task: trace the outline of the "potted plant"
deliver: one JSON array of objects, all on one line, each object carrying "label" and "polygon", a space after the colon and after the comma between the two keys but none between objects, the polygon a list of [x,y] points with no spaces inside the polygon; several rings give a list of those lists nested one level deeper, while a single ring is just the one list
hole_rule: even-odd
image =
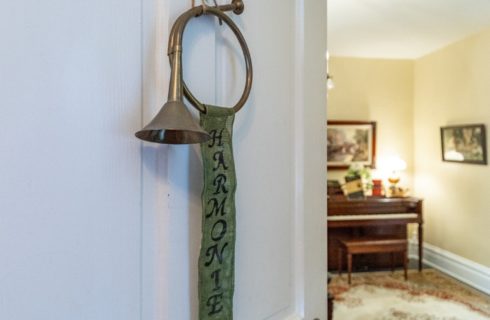
[{"label": "potted plant", "polygon": [[353,162],[350,166],[345,176],[346,182],[353,181],[359,179],[362,181],[362,184],[365,195],[366,194],[371,192],[373,186],[371,176],[371,170],[370,168],[365,166],[361,163],[357,163]]}]

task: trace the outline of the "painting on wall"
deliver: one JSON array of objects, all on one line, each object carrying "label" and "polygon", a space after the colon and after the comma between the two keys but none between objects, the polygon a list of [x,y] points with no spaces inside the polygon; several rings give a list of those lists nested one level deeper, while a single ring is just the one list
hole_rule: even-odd
[{"label": "painting on wall", "polygon": [[473,125],[462,125],[441,127],[442,159],[443,161],[487,165],[486,134],[485,125],[481,124],[475,124]]},{"label": "painting on wall", "polygon": [[353,164],[358,164],[375,169],[376,144],[376,122],[358,121],[332,121],[327,122],[327,165],[329,170],[336,169],[346,169]]}]

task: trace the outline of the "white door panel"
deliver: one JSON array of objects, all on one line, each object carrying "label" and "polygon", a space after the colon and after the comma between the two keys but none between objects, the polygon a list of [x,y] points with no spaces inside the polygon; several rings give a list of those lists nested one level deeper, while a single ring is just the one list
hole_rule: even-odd
[{"label": "white door panel", "polygon": [[[236,282],[235,291],[235,320],[260,320],[325,319],[326,286],[325,187],[325,115],[325,27],[326,3],[319,1],[305,5],[303,1],[261,0],[245,0],[245,14],[232,17],[240,27],[249,45],[254,64],[254,87],[248,103],[236,116],[234,146],[238,185],[236,200],[237,207]],[[165,297],[162,308],[148,296],[144,308],[150,319],[197,319],[197,258],[199,254],[202,176],[199,147],[168,146],[163,148],[169,157],[158,165],[158,151],[150,151],[146,155],[159,169],[152,170],[145,184],[149,190],[159,185],[160,212],[156,214],[146,213],[151,221],[161,221],[160,224],[149,225],[144,247],[157,246],[158,258],[147,258],[144,270],[159,270],[160,288],[153,288],[154,298]],[[205,102],[228,106],[234,104],[240,96],[244,85],[244,63],[238,43],[226,26],[220,27],[214,19],[200,18],[190,22],[184,38],[184,75],[193,92]],[[148,68],[144,79],[154,79],[151,88],[164,88],[162,93],[147,91],[148,101],[161,100],[156,105],[145,103],[145,113],[150,118],[165,100],[166,78],[153,74],[157,72],[169,73],[166,55],[154,57],[154,62],[146,65],[160,65],[162,69]],[[152,39],[166,39],[168,30],[175,18],[190,6],[188,1],[158,2],[169,10],[164,17],[153,17],[154,25],[164,25]],[[304,35],[314,22],[304,26],[304,13],[310,14],[318,28],[317,35]],[[157,47],[159,52],[166,52],[167,41],[155,41],[152,47]],[[162,173],[157,179],[152,175],[154,171]],[[147,32],[154,33],[151,25],[147,25]],[[151,198],[149,207],[158,207]],[[308,134],[317,134],[313,139],[306,139]],[[308,83],[319,81],[312,89]],[[311,43],[312,39],[318,39],[318,43]],[[305,64],[304,57],[311,59]]]},{"label": "white door panel", "polygon": [[139,0],[106,1],[21,0],[2,2],[0,13],[0,36],[2,40],[0,69],[0,318],[20,320],[105,320],[110,319],[133,320],[140,318],[140,248],[141,184],[140,145],[131,134],[141,125],[141,83],[141,4]]}]

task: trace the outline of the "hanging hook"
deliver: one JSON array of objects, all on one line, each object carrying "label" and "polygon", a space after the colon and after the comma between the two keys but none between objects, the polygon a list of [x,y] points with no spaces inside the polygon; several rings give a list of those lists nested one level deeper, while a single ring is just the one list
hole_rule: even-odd
[{"label": "hanging hook", "polygon": [[[211,6],[210,7],[207,3],[207,0],[201,0],[203,8],[203,12],[205,13]],[[219,9],[221,9],[220,8],[216,0],[213,0],[214,4],[214,8]],[[221,18],[219,18],[219,23],[221,27],[223,24],[223,22]]]},{"label": "hanging hook", "polygon": [[[218,8],[219,7],[217,1],[218,0],[213,0],[215,5],[215,8]],[[219,19],[219,23],[221,27],[223,24],[222,18],[220,16]]]},{"label": "hanging hook", "polygon": [[[214,8],[223,11],[223,12],[232,11],[237,15],[243,14],[245,5],[244,6],[243,0],[231,0],[231,3],[223,5],[219,5],[216,0],[213,0],[214,3]],[[201,5],[202,11],[200,11],[198,15],[202,15],[201,14],[206,12],[209,8],[213,8],[213,7],[208,4],[207,0],[201,0]],[[195,0],[192,0],[192,1],[194,5]],[[221,20],[219,24],[222,24]]]}]

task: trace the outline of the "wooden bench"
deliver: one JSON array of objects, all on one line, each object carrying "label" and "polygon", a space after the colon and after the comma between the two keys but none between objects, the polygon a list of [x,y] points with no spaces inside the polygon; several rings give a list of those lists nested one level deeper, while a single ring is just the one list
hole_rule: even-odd
[{"label": "wooden bench", "polygon": [[358,254],[383,253],[391,253],[391,267],[393,272],[394,254],[397,253],[403,253],[403,258],[404,274],[405,280],[407,280],[408,242],[406,239],[383,238],[377,238],[372,237],[368,238],[363,238],[344,240],[339,240],[340,246],[338,251],[339,271],[340,276],[342,269],[342,255],[344,250],[347,255],[348,277],[348,283],[351,284],[352,260],[353,255]]}]

